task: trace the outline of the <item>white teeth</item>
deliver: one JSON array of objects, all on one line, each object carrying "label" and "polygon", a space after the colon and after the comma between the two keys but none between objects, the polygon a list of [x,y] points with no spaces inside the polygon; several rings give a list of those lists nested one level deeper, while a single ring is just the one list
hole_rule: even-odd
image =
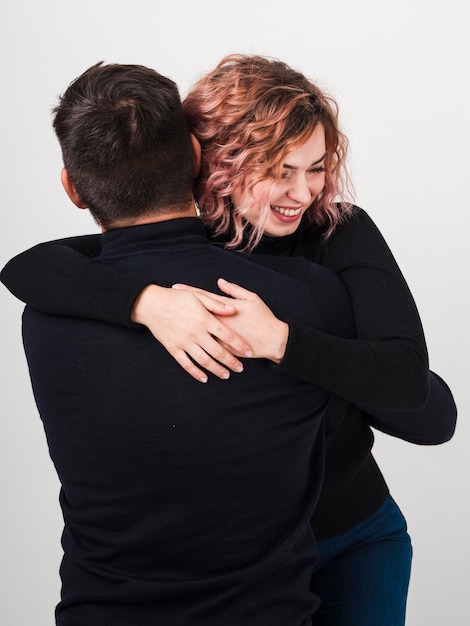
[{"label": "white teeth", "polygon": [[300,213],[301,209],[285,209],[281,207],[271,206],[274,211],[286,216],[291,217],[298,215]]}]

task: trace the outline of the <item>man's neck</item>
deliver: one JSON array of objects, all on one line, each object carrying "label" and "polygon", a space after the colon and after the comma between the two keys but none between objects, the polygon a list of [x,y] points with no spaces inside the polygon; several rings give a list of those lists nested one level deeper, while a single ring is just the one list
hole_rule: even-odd
[{"label": "man's neck", "polygon": [[194,201],[193,200],[186,210],[165,212],[159,211],[151,214],[127,220],[121,220],[114,222],[105,228],[101,225],[101,229],[103,233],[110,230],[154,223],[172,220],[181,218],[194,217],[198,216]]}]

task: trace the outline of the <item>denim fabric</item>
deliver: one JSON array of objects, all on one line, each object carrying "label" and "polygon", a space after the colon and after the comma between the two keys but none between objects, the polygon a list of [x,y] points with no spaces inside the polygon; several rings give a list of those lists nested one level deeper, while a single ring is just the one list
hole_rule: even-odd
[{"label": "denim fabric", "polygon": [[406,602],[411,568],[412,552],[411,540],[407,532],[406,521],[393,499],[389,496],[377,512],[348,531],[318,543],[319,559],[312,576],[311,590],[321,598],[321,605],[313,620],[313,626],[403,626],[405,622]]}]

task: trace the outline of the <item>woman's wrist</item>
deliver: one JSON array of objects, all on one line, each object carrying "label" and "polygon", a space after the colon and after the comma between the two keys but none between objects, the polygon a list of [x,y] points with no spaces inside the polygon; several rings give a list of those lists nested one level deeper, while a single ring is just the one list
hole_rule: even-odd
[{"label": "woman's wrist", "polygon": [[148,284],[141,292],[135,301],[131,314],[131,320],[136,323],[146,325],[146,321],[148,318],[148,313],[149,309],[148,304],[148,300],[150,297],[154,303],[154,297],[159,297],[163,294],[157,292],[162,292],[165,288],[159,286],[154,284]]},{"label": "woman's wrist", "polygon": [[277,329],[273,334],[273,338],[276,339],[271,348],[271,354],[268,358],[275,363],[279,364],[283,358],[286,350],[289,332],[289,325],[285,322],[278,320]]}]

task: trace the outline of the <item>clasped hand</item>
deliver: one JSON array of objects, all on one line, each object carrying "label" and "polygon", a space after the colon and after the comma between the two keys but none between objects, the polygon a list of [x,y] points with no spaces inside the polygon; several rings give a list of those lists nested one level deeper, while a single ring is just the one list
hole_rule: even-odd
[{"label": "clasped hand", "polygon": [[288,333],[288,325],[277,318],[259,296],[238,285],[219,279],[218,288],[228,296],[222,296],[184,284],[174,285],[172,289],[149,284],[141,293],[134,306],[132,320],[145,325],[187,373],[200,382],[208,382],[207,372],[226,380],[232,372],[243,372],[243,363],[236,357],[255,358],[265,358],[278,363],[284,355]]}]

